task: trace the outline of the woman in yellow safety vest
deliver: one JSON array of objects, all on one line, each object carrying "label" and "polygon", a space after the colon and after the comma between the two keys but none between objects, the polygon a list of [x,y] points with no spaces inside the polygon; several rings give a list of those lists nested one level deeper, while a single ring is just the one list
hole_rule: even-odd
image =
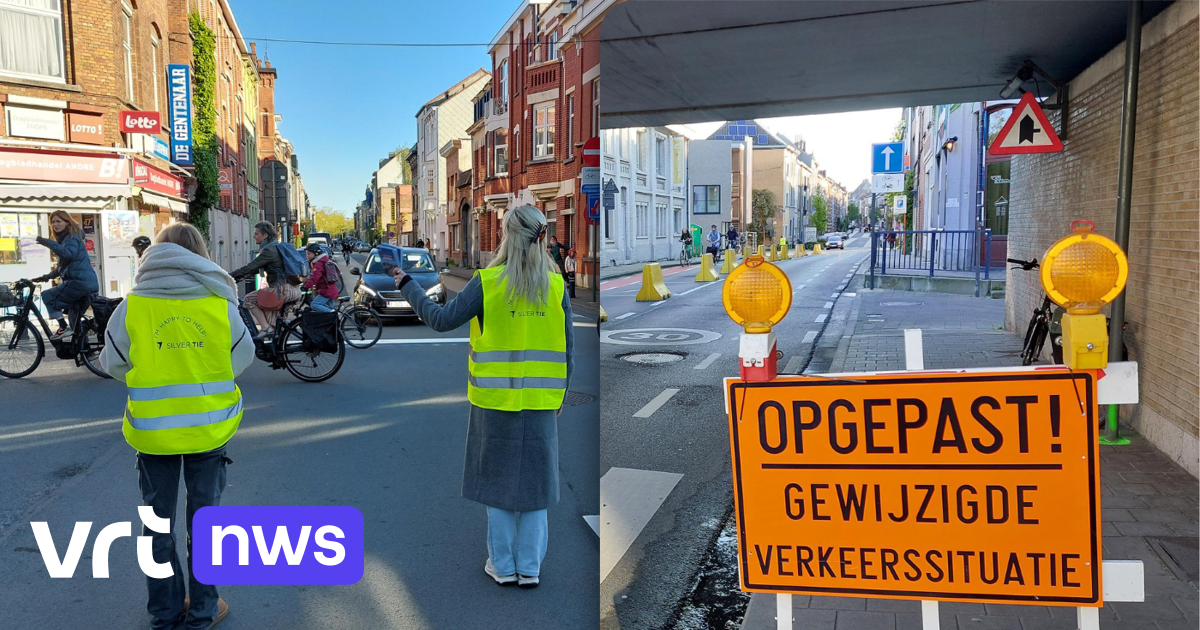
[{"label": "woman in yellow safety vest", "polygon": [[[209,259],[206,244],[198,229],[184,222],[166,227],[141,257],[133,291],[116,309],[106,329],[106,343],[99,359],[107,373],[126,384],[128,395],[123,424],[124,439],[136,450],[142,501],[174,529],[180,471],[182,467],[186,496],[186,528],[190,542],[193,516],[202,507],[218,505],[227,481],[225,447],[242,418],[242,396],[234,380],[255,358],[251,335],[238,312],[234,279]],[[152,628],[174,628],[183,620],[189,628],[209,627],[226,617],[229,608],[214,586],[199,583],[193,575],[189,544],[187,580],[180,568],[173,533],[158,533],[143,525],[142,536],[152,536],[153,557],[158,564],[169,564],[173,572],[167,577],[147,577]],[[185,602],[185,582],[190,592],[190,604]]]},{"label": "woman in yellow safety vest", "polygon": [[573,335],[571,305],[561,277],[542,243],[548,226],[542,212],[526,204],[508,211],[503,218],[503,240],[490,267],[477,271],[459,294],[442,308],[428,298],[423,288],[400,268],[395,268],[396,285],[424,322],[439,333],[470,323],[469,377],[467,387],[470,408],[462,493],[463,497],[486,505],[488,518],[486,573],[499,584],[536,588],[547,545],[547,508],[559,500],[557,422],[573,367]]}]

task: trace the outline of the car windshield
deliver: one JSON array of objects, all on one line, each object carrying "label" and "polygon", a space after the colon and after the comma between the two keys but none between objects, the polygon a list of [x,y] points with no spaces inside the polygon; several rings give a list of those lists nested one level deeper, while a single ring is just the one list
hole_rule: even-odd
[{"label": "car windshield", "polygon": [[[419,252],[403,252],[403,268],[406,272],[415,271],[433,271],[434,267],[431,259],[427,253]],[[379,252],[373,252],[368,262],[365,274],[381,274],[386,273],[385,266],[394,266],[391,252],[387,252],[385,257],[381,258]]]}]

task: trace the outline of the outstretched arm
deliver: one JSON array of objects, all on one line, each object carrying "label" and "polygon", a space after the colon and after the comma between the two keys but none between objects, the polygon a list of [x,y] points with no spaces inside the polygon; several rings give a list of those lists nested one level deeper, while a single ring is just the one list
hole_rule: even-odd
[{"label": "outstretched arm", "polygon": [[481,284],[477,276],[472,278],[462,290],[444,306],[440,306],[427,297],[425,290],[412,280],[406,281],[401,292],[420,318],[432,329],[438,332],[445,332],[458,328],[483,312],[483,297]]}]

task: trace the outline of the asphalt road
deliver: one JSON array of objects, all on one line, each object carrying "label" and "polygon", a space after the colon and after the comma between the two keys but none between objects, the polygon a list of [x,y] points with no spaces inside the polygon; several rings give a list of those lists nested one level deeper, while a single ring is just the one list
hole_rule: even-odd
[{"label": "asphalt road", "polygon": [[[602,552],[601,627],[646,630],[672,627],[679,602],[685,598],[732,505],[730,450],[721,379],[736,375],[740,328],[729,319],[720,303],[723,281],[695,283],[698,264],[685,269],[671,268],[663,273],[673,296],[663,302],[635,302],[640,277],[611,280],[601,286],[601,301],[610,319],[602,327],[600,370],[604,393],[600,440]],[[849,273],[867,256],[869,239],[860,234],[850,240],[847,249],[777,263],[789,276],[794,293],[791,311],[777,328],[780,372],[827,372],[850,309]],[[628,362],[630,353],[659,353],[653,364]]]},{"label": "asphalt road", "polygon": [[[499,588],[484,574],[486,514],[482,506],[459,497],[466,426],[467,328],[439,335],[418,323],[388,323],[384,340],[441,340],[436,343],[393,343],[349,352],[341,371],[325,383],[305,384],[258,361],[239,378],[245,401],[245,417],[227,452],[232,461],[222,505],[352,505],[364,514],[366,526],[366,568],[362,581],[350,586],[225,586],[219,591],[232,608],[221,629],[316,628],[584,628],[596,624],[599,538],[582,517],[597,514],[598,346],[594,320],[576,316],[576,370],[571,390],[585,395],[559,417],[562,499],[550,512],[550,540],[539,589]],[[91,578],[91,543],[102,526],[125,520],[139,526],[136,508],[140,502],[133,452],[119,433],[125,393],[120,383],[103,381],[70,363],[47,358],[32,376],[0,385],[0,628],[147,628],[145,579],[138,568],[133,538],[118,539],[110,550],[110,579]],[[76,520],[95,523],[73,580],[49,578],[28,523],[47,520],[61,555]],[[183,545],[183,492],[176,535]],[[461,288],[462,280],[447,278],[450,289]]]}]

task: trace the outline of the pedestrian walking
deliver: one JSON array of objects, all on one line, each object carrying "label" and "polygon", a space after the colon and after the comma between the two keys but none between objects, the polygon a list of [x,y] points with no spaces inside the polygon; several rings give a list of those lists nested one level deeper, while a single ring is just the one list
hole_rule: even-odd
[{"label": "pedestrian walking", "polygon": [[556,236],[552,235],[549,238],[549,242],[547,249],[557,267],[557,272],[561,274],[565,283],[567,280],[565,265],[565,260],[568,249],[566,246],[559,242]]},{"label": "pedestrian walking", "polygon": [[576,273],[577,269],[576,252],[572,247],[568,252],[565,262],[566,281],[570,299],[574,299],[576,296],[575,292],[576,288],[577,277]]},{"label": "pedestrian walking", "polygon": [[280,311],[286,303],[298,301],[301,296],[298,280],[295,284],[285,275],[282,256],[279,251],[280,244],[274,226],[266,222],[260,222],[254,227],[253,238],[260,248],[259,253],[252,262],[234,271],[230,275],[237,280],[265,271],[267,275],[268,286],[249,293],[243,298],[243,303],[257,324],[259,337],[269,337],[277,320]]},{"label": "pedestrian walking", "polygon": [[[214,586],[199,583],[192,569],[191,547],[193,515],[203,507],[219,505],[226,482],[226,447],[242,419],[242,396],[234,380],[254,359],[254,346],[237,308],[236,286],[232,277],[210,260],[201,232],[186,222],[166,227],[142,257],[132,293],[114,310],[99,361],[109,375],[126,384],[128,395],[122,428],[125,439],[135,450],[142,501],[161,519],[170,520],[170,533],[158,533],[143,525],[141,536],[150,536],[154,560],[173,569],[169,577],[147,577],[148,603],[152,630],[210,628],[227,616],[229,608]],[[186,492],[187,581],[179,563],[174,528],[181,468]],[[186,348],[186,352],[160,351],[161,347]]]},{"label": "pedestrian walking", "polygon": [[91,294],[99,291],[99,284],[84,242],[82,227],[67,212],[59,210],[52,213],[50,221],[54,239],[38,236],[35,242],[48,248],[58,259],[56,267],[48,274],[32,279],[33,282],[46,282],[59,277],[63,283],[42,292],[42,298],[51,318],[56,320],[60,328],[49,338],[53,340],[62,339],[72,328],[64,318],[64,311],[68,311]]},{"label": "pedestrian walking", "polygon": [[467,390],[470,403],[462,497],[486,505],[488,558],[483,569],[497,584],[537,587],[548,540],[547,509],[559,500],[557,421],[573,370],[574,345],[571,306],[561,277],[551,270],[552,261],[542,244],[547,226],[542,212],[525,204],[506,212],[503,221],[503,239],[491,266],[478,270],[455,298],[441,308],[427,297],[423,289],[400,269],[395,269],[396,285],[426,325],[442,333],[470,322],[470,354]]}]

